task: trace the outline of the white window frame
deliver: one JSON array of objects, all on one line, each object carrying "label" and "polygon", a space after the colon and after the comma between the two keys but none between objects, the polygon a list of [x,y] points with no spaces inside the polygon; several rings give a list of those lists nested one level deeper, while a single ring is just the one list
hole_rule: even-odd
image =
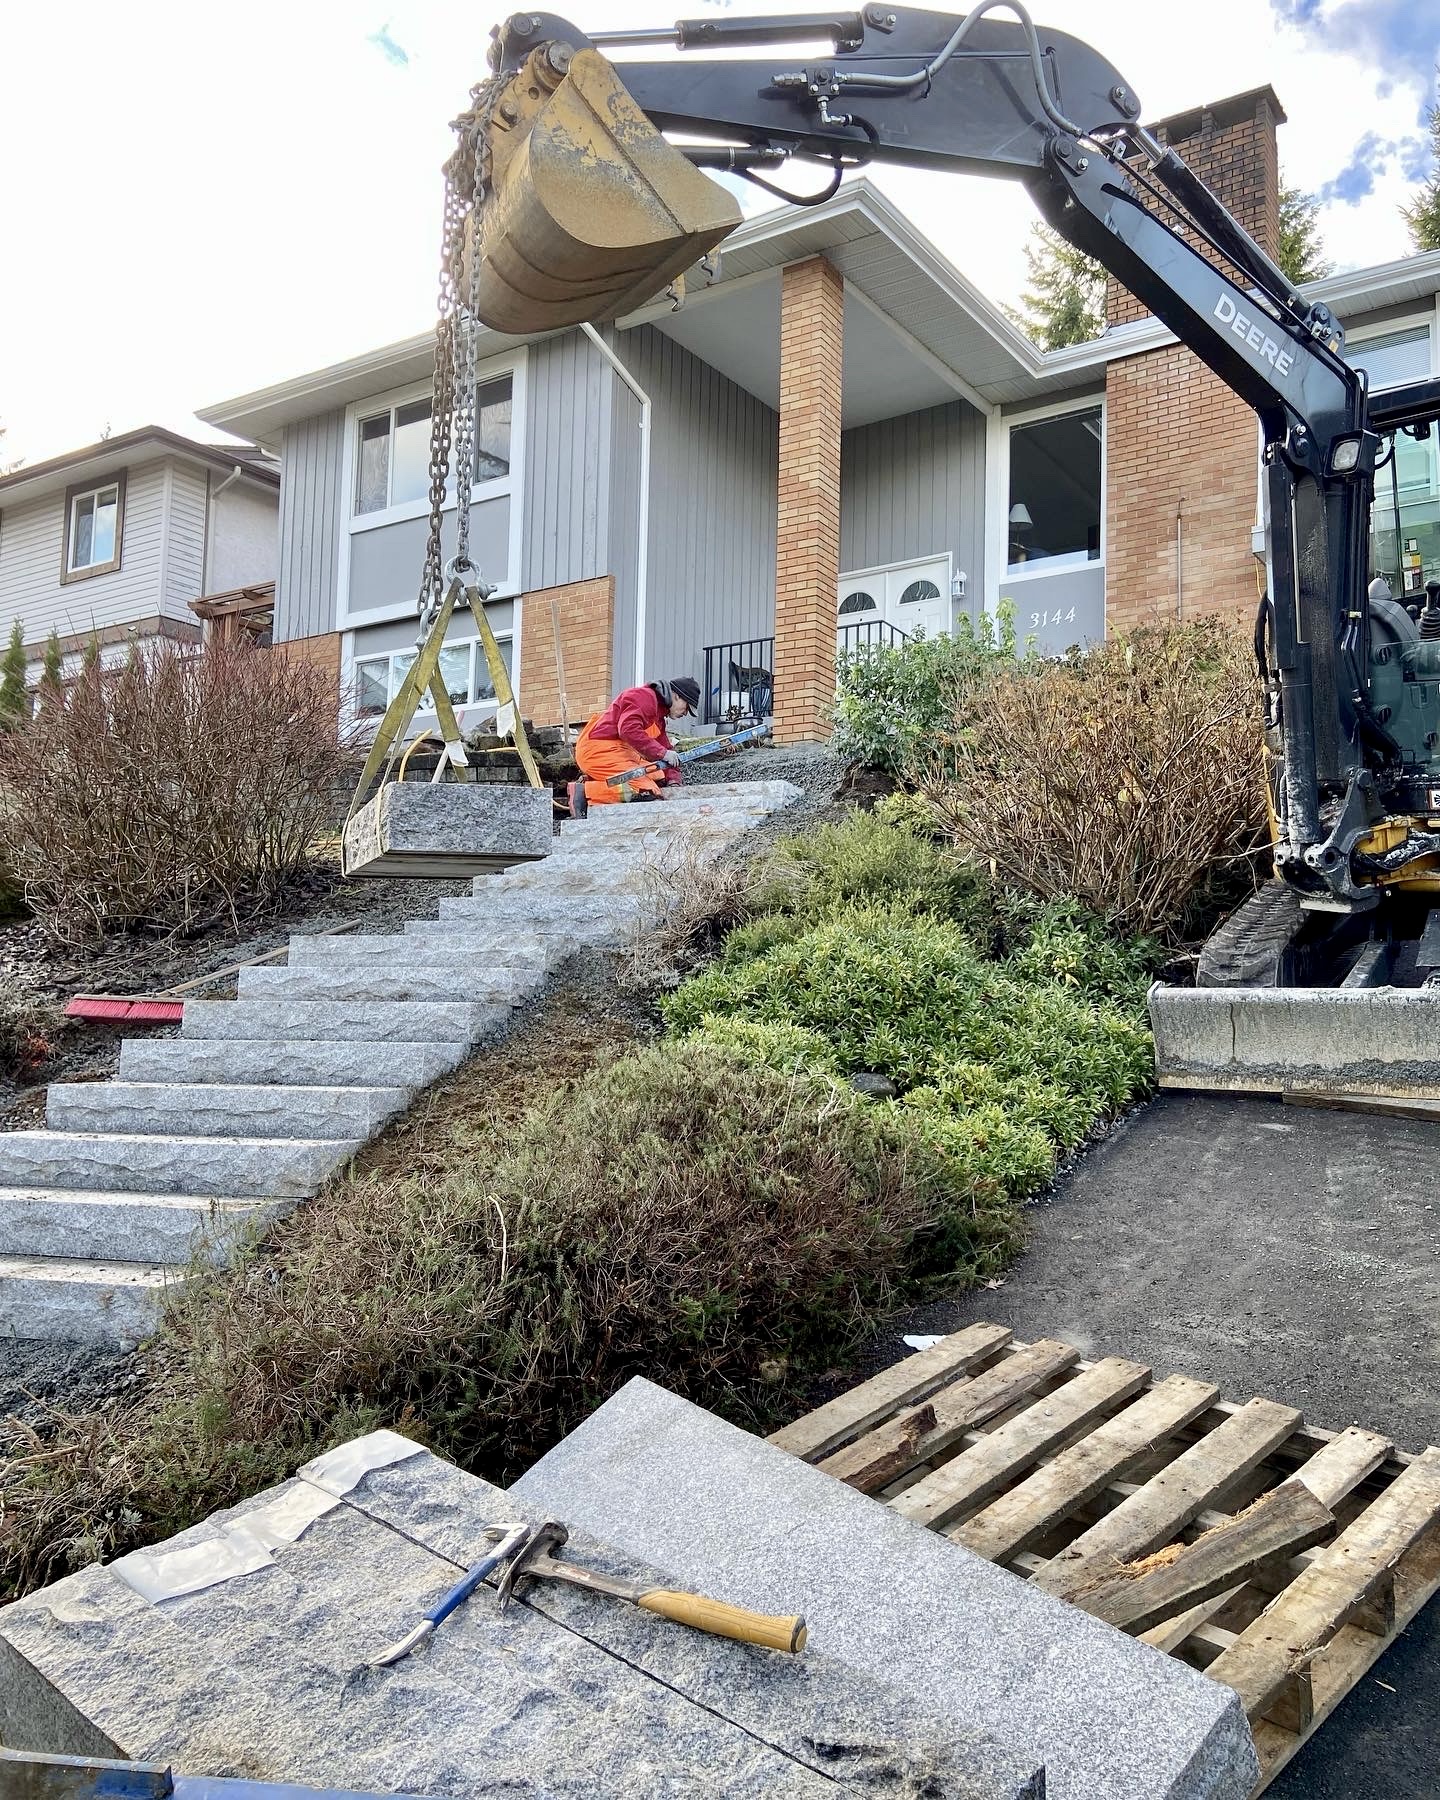
[{"label": "white window frame", "polygon": [[[344,661],[343,691],[349,716],[362,726],[378,725],[382,715],[362,713],[357,705],[359,670],[362,664],[387,660],[387,705],[393,680],[395,658],[414,655],[413,644],[388,651],[380,650],[355,654],[353,640]],[[478,635],[446,641],[444,649],[470,649],[470,687],[474,686],[477,665],[485,659]],[[500,704],[497,699],[477,700],[454,704],[457,717],[463,723],[466,713],[481,717],[497,712]],[[511,627],[495,632],[496,642],[502,646],[510,644],[512,671],[516,662],[518,651],[515,630]],[[437,716],[427,690],[415,712],[416,720],[434,722]],[[511,675],[512,690],[518,680],[518,670]]]},{"label": "white window frame", "polygon": [[[1107,565],[1108,459],[1108,407],[1104,391],[1021,412],[992,414],[987,423],[987,459],[992,475],[987,484],[987,506],[985,610],[993,616],[998,608],[1001,585],[1032,581],[1069,570],[1098,568],[1103,572]],[[1098,558],[1056,566],[1055,559],[1043,559],[1021,573],[1011,573],[1008,566],[1011,432],[1015,429],[1098,409],[1100,420],[1100,534]]]},{"label": "white window frame", "polygon": [[[346,408],[341,473],[341,513],[337,562],[337,630],[350,631],[414,615],[415,594],[398,598],[394,605],[352,612],[349,603],[352,540],[363,533],[429,515],[428,497],[364,514],[356,512],[360,420],[431,395],[431,383],[425,382],[370,395]],[[520,594],[525,494],[524,471],[528,365],[527,349],[523,346],[482,363],[476,370],[477,388],[508,373],[512,379],[511,465],[507,475],[472,484],[472,503],[500,497],[509,498],[508,566],[504,571],[485,569],[482,574],[495,588],[494,599],[514,599]],[[455,514],[453,471],[442,513]],[[421,571],[417,561],[415,580],[417,591]]]}]

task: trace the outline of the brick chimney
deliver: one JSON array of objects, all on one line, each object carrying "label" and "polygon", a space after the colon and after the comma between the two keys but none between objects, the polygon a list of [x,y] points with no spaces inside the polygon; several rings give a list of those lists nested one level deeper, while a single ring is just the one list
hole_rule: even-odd
[{"label": "brick chimney", "polygon": [[[1270,257],[1277,255],[1279,242],[1279,177],[1277,129],[1287,118],[1273,88],[1267,85],[1167,118],[1149,128],[1161,142],[1173,148]],[[1107,284],[1106,321],[1110,326],[1146,316],[1146,309],[1125,289],[1113,280]]]},{"label": "brick chimney", "polygon": [[[1249,539],[1256,512],[1258,435],[1254,414],[1185,347],[1173,344],[1111,361],[1106,373],[1106,620],[1110,632],[1219,612],[1248,624],[1257,601],[1257,568]],[[1279,185],[1276,131],[1286,114],[1268,85],[1162,121],[1151,130],[1174,148],[1269,255],[1277,254],[1279,234]],[[1107,324],[1114,325],[1145,317],[1146,311],[1126,289],[1112,281],[1107,288]]]}]

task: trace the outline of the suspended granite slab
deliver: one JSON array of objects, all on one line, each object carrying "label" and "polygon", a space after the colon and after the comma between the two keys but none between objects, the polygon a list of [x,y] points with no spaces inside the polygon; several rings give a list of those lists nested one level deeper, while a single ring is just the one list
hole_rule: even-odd
[{"label": "suspended granite slab", "polygon": [[344,834],[345,872],[351,878],[408,876],[430,878],[464,878],[496,872],[549,855],[554,843],[553,802],[550,789],[505,784],[389,782],[347,823]]}]

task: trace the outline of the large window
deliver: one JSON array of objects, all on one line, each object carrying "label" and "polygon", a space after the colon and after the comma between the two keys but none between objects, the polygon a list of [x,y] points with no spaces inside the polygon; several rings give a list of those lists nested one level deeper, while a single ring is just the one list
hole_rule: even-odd
[{"label": "large window", "polygon": [[122,474],[99,486],[68,489],[66,500],[62,581],[81,579],[119,569],[120,563],[125,478]]},{"label": "large window", "polygon": [[[372,514],[424,500],[429,493],[429,464],[432,406],[427,396],[361,415],[357,425],[355,514]],[[475,458],[472,480],[479,484],[507,477],[510,473],[513,400],[513,377],[508,374],[483,383],[477,389]]]},{"label": "large window", "polygon": [[[456,708],[496,701],[496,697],[485,656],[477,638],[444,646],[438,664],[448,695]],[[355,666],[356,710],[360,717],[375,717],[383,714],[416,659],[417,651],[411,649],[357,659]],[[509,636],[496,636],[507,673],[512,672],[512,648]],[[432,712],[428,694],[421,699],[420,713]]]},{"label": "large window", "polygon": [[[1440,578],[1440,472],[1434,433],[1421,441],[1399,432],[1376,475],[1371,534],[1371,574],[1383,576],[1398,599],[1422,598],[1425,583]],[[1345,358],[1368,372],[1372,391],[1431,374],[1431,335],[1429,323],[1416,323],[1347,344]]]},{"label": "large window", "polygon": [[1007,568],[1009,575],[1030,572],[1031,564],[1043,564],[1048,569],[1085,564],[1100,557],[1101,513],[1101,410],[1097,407],[1011,428]]}]

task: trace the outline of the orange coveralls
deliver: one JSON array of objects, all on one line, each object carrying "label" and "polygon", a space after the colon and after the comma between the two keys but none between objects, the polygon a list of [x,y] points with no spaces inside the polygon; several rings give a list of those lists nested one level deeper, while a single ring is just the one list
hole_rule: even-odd
[{"label": "orange coveralls", "polygon": [[[624,690],[604,712],[595,716],[587,724],[576,745],[576,760],[585,779],[585,796],[590,805],[619,802],[625,797],[621,789],[607,785],[606,778],[629,770],[639,764],[656,762],[659,756],[673,747],[665,729],[666,714],[653,687],[643,686]],[[641,775],[629,784],[633,791],[647,791],[658,796],[662,785],[679,785],[681,778],[679,770],[661,769],[657,776]]]}]

